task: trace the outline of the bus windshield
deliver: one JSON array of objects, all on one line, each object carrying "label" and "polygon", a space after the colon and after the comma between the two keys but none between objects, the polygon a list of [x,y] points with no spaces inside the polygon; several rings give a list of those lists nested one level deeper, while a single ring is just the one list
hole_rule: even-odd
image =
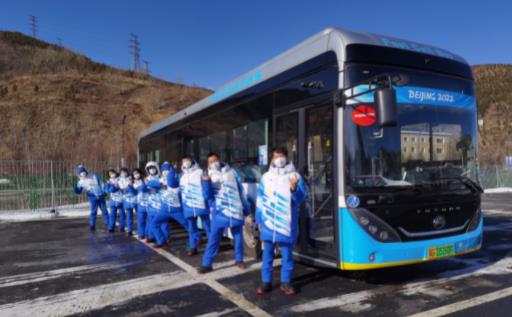
[{"label": "bus windshield", "polygon": [[[473,81],[429,72],[390,67],[354,64],[348,66],[345,74],[346,87],[355,87],[345,91],[344,128],[345,172],[348,191],[389,188],[391,189],[417,187],[442,189],[446,187],[465,189],[478,189],[476,155],[477,142],[476,107]],[[371,84],[357,84],[380,74],[397,74],[404,81],[396,86],[398,109],[398,122],[396,126],[381,128],[377,126],[372,92],[363,93],[371,88]]]}]

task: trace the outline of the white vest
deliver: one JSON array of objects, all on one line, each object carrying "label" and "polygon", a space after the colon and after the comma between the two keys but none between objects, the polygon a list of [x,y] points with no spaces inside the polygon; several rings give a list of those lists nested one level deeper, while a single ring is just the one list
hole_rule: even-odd
[{"label": "white vest", "polygon": [[261,186],[263,186],[263,194],[258,196],[257,203],[257,207],[261,212],[262,221],[266,227],[287,237],[291,237],[291,204],[292,194],[290,190],[290,178],[295,176],[298,180],[301,176],[296,172],[293,164],[290,163],[281,169],[271,166],[268,172],[262,176]]},{"label": "white vest", "polygon": [[204,198],[202,187],[202,183],[203,171],[196,166],[194,166],[189,169],[184,171],[184,172],[180,179],[180,188],[182,196],[183,203],[188,207],[193,208],[204,209],[206,208]]},{"label": "white vest", "polygon": [[159,180],[162,185],[161,195],[163,202],[164,202],[171,207],[175,207],[177,208],[181,207],[181,205],[179,197],[179,188],[174,188],[167,186],[167,179],[163,177]]},{"label": "white vest", "polygon": [[84,178],[80,179],[78,183],[78,186],[82,187],[86,192],[92,194],[97,197],[100,197],[102,193],[102,189],[100,187],[99,182],[96,175],[92,174],[87,174]]},{"label": "white vest", "polygon": [[243,206],[239,190],[236,176],[237,176],[236,172],[226,164],[220,171],[213,170],[209,170],[209,174],[211,178],[215,194],[215,201],[216,209],[229,218],[235,218],[233,219],[243,220]]}]

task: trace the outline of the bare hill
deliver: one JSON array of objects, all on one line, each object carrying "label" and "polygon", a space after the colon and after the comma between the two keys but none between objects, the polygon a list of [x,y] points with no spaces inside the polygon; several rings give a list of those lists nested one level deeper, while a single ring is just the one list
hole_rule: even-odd
[{"label": "bare hill", "polygon": [[136,158],[137,136],[142,129],[210,94],[210,90],[166,82],[146,75],[113,68],[106,65],[94,62],[84,56],[58,46],[46,43],[19,33],[0,31],[0,159],[40,159],[107,160],[114,161],[122,157],[132,161]]}]

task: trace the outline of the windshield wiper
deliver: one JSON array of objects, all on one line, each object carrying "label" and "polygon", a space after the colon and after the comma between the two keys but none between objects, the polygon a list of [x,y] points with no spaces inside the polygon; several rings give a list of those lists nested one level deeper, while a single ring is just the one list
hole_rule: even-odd
[{"label": "windshield wiper", "polygon": [[465,185],[469,188],[474,192],[476,192],[483,193],[484,191],[480,184],[477,182],[466,176],[459,176],[457,177],[452,177],[440,178],[440,180],[455,180],[460,182]]}]

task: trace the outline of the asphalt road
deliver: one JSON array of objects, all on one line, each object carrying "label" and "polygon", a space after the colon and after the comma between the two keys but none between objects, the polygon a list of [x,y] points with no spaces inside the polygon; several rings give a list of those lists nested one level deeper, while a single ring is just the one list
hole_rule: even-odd
[{"label": "asphalt road", "polygon": [[[485,220],[484,246],[480,251],[453,258],[409,266],[370,271],[360,274],[317,268],[297,263],[293,282],[300,293],[291,297],[283,295],[277,288],[270,294],[260,297],[254,293],[259,281],[259,262],[248,260],[249,268],[244,271],[234,266],[229,241],[224,241],[213,273],[199,276],[194,272],[202,256],[190,257],[185,256],[186,233],[176,225],[172,225],[173,241],[170,248],[157,251],[134,238],[119,233],[112,235],[105,231],[102,224],[96,232],[90,233],[84,218],[0,224],[0,316],[202,316],[298,316],[302,315],[323,316],[410,316],[508,316],[512,310],[512,194],[485,195],[483,207]],[[274,278],[278,281],[279,265],[277,261]]]}]

